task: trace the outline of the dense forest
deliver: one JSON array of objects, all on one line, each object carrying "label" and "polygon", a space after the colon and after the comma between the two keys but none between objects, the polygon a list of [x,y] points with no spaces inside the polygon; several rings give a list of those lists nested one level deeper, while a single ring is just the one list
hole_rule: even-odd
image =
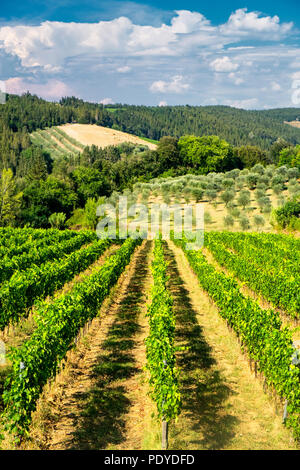
[{"label": "dense forest", "polygon": [[118,106],[112,107],[110,104],[111,116],[113,126],[117,129],[152,139],[159,140],[162,136],[169,135],[179,138],[183,135],[192,134],[197,136],[210,135],[217,135],[235,146],[248,145],[257,145],[267,151],[275,140],[282,138],[293,144],[300,143],[300,130],[291,127],[283,122],[300,118],[300,109],[288,109],[264,111],[249,111],[223,106],[171,106],[157,107],[135,106]]},{"label": "dense forest", "polygon": [[[63,98],[59,103],[48,102],[28,93],[22,96],[8,95],[6,104],[0,105],[0,225],[27,225],[35,227],[48,227],[52,222],[59,224],[70,218],[76,222],[76,215],[83,211],[93,210],[99,197],[109,196],[114,192],[129,188],[138,181],[146,181],[161,176],[174,176],[192,173],[205,175],[211,172],[224,172],[237,168],[250,168],[259,163],[265,165],[271,164],[275,165],[300,166],[300,130],[283,124],[281,120],[291,120],[299,118],[300,110],[245,111],[226,107],[153,107],[118,105],[107,107],[94,103],[88,103],[74,97]],[[83,151],[59,156],[52,154],[47,147],[33,143],[31,133],[39,129],[52,128],[68,122],[76,122],[84,124],[94,124],[110,127],[159,141],[157,149],[152,151],[145,145],[122,144],[117,147],[100,148],[93,146],[84,148]]]}]

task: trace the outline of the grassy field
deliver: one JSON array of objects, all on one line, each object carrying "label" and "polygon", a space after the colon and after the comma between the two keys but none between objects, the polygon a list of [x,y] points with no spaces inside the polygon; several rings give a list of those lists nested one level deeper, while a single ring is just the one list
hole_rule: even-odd
[{"label": "grassy field", "polygon": [[285,123],[291,125],[293,127],[300,128],[300,121],[289,121],[291,122],[285,121]]},{"label": "grassy field", "polygon": [[31,141],[35,144],[42,147],[50,153],[53,158],[65,155],[70,155],[79,154],[87,146],[95,145],[99,147],[116,146],[125,142],[129,142],[138,145],[147,145],[151,150],[156,149],[157,142],[153,140],[141,138],[125,133],[108,128],[94,125],[76,124],[66,124],[66,125],[54,127],[36,131],[31,134]]},{"label": "grassy field", "polygon": [[[75,139],[84,145],[95,145],[99,147],[104,147],[114,145],[118,145],[125,142],[129,142],[138,145],[145,145],[145,140],[127,133],[104,127],[95,125],[79,124],[66,124],[60,127],[68,136]],[[147,140],[147,144],[150,149],[156,149],[156,144]]]}]

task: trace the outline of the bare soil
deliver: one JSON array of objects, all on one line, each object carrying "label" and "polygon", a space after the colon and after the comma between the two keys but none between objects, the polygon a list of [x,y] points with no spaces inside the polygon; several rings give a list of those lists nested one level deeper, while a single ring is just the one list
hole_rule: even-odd
[{"label": "bare soil", "polygon": [[146,374],[144,367],[146,362],[144,340],[148,333],[148,321],[146,317],[147,299],[151,284],[150,264],[151,242],[145,241],[133,256],[131,263],[121,277],[107,302],[102,307],[98,317],[93,321],[89,331],[80,342],[76,350],[68,358],[65,369],[54,385],[43,395],[33,421],[32,438],[32,447],[53,450],[66,449],[141,449],[144,445],[143,440],[154,409],[148,393]]},{"label": "bare soil", "polygon": [[178,364],[180,368],[181,390],[183,401],[183,409],[177,423],[172,426],[170,434],[170,449],[225,450],[257,450],[296,449],[291,433],[282,425],[282,409],[277,414],[274,401],[263,389],[263,384],[251,371],[247,360],[241,352],[235,333],[229,331],[225,321],[221,318],[215,305],[201,288],[196,277],[181,249],[175,246],[173,242],[168,242],[167,256],[169,260],[169,287],[173,295],[177,326],[177,345],[187,347],[184,351],[178,353]]}]

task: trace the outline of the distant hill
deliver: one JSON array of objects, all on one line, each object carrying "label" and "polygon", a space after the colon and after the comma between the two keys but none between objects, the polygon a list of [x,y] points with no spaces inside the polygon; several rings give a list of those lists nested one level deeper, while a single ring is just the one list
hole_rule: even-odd
[{"label": "distant hill", "polygon": [[[68,97],[61,99],[59,103],[49,102],[28,93],[21,96],[8,95],[6,104],[0,105],[0,168],[9,167],[16,171],[22,151],[30,146],[31,140],[30,134],[37,132],[36,140],[50,140],[47,135],[39,136],[38,131],[69,123],[87,124],[100,126],[123,132],[146,139],[155,144],[163,136],[169,135],[177,137],[188,134],[193,134],[197,136],[208,135],[217,135],[235,146],[247,145],[257,145],[266,150],[280,137],[294,145],[300,143],[300,129],[285,123],[300,119],[300,108],[288,108],[257,111],[250,111],[223,106],[174,106],[158,107],[136,106],[119,104],[104,106],[102,104],[86,102],[75,97]],[[61,143],[56,135],[56,151],[61,154]],[[64,146],[71,150],[72,142],[65,142]],[[53,142],[49,142],[53,147]]]},{"label": "distant hill", "polygon": [[165,135],[171,135],[177,137],[187,134],[201,135],[217,135],[236,146],[245,145],[257,145],[264,149],[269,149],[272,143],[280,137],[294,145],[300,143],[300,129],[293,128],[284,122],[300,119],[300,109],[293,108],[256,111],[243,110],[226,106],[170,106],[162,107],[128,106],[117,105],[113,109],[111,104],[107,110],[111,116],[112,125],[120,130],[153,139],[158,140]]}]

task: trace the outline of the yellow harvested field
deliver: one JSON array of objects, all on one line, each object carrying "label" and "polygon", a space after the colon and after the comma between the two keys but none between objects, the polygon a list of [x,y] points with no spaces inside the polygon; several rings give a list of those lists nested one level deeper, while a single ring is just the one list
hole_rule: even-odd
[{"label": "yellow harvested field", "polygon": [[285,123],[291,125],[293,127],[300,128],[300,121],[292,121],[288,122],[290,121],[285,121]]},{"label": "yellow harvested field", "polygon": [[155,150],[157,146],[138,137],[119,131],[113,129],[100,126],[96,125],[84,124],[66,124],[59,127],[68,135],[84,145],[90,146],[95,145],[102,148],[108,146],[114,145],[118,145],[125,142],[129,142],[134,144],[138,144],[147,145],[151,150]]}]

